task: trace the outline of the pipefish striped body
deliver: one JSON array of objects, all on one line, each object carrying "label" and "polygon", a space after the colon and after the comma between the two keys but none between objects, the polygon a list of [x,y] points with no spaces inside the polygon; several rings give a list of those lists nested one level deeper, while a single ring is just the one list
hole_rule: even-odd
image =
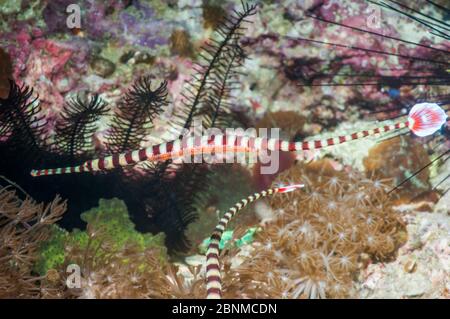
[{"label": "pipefish striped body", "polygon": [[31,175],[36,177],[61,174],[102,171],[136,164],[145,161],[164,161],[170,159],[176,159],[188,155],[239,152],[282,151],[292,152],[310,150],[315,150],[341,144],[370,136],[379,135],[407,128],[417,136],[428,136],[439,130],[446,122],[447,116],[444,110],[437,103],[421,103],[415,105],[410,111],[406,120],[380,126],[375,128],[330,138],[299,142],[293,142],[271,138],[221,134],[217,135],[191,136],[137,150],[86,161],[79,166],[32,170]]},{"label": "pipefish striped body", "polygon": [[219,254],[220,254],[219,245],[222,235],[231,219],[241,210],[249,204],[261,198],[274,195],[278,193],[287,193],[304,187],[304,184],[292,184],[294,185],[282,186],[268,189],[258,193],[256,193],[245,198],[238,202],[225,213],[214,230],[210,238],[210,242],[206,254],[206,277],[207,299],[220,299],[222,296],[222,291],[220,267]]}]

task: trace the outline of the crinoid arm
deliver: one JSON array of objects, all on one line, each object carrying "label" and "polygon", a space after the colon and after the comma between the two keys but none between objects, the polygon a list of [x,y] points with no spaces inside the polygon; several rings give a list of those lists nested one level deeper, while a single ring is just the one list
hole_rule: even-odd
[{"label": "crinoid arm", "polygon": [[33,89],[24,85],[20,86],[10,79],[9,84],[10,84],[9,95],[4,99],[0,97],[0,132],[2,136],[8,137],[7,143],[17,151],[26,156],[30,156],[34,158],[46,148],[42,141],[41,137],[47,135],[46,126],[46,122],[42,114],[40,105],[37,101],[39,97],[33,97],[34,93]]},{"label": "crinoid arm", "polygon": [[96,93],[90,98],[78,96],[70,101],[64,106],[61,118],[57,123],[56,128],[56,147],[61,154],[66,154],[69,158],[69,162],[73,163],[77,157],[85,153],[91,147],[91,138],[97,130],[96,122],[100,119],[99,118],[107,113],[109,109],[107,103],[100,98]]},{"label": "crinoid arm", "polygon": [[133,85],[131,89],[127,92],[115,111],[114,117],[112,120],[112,126],[107,135],[107,142],[109,153],[121,153],[138,148],[141,142],[151,129],[155,118],[160,115],[168,103],[167,98],[168,93],[167,86],[167,81],[160,83],[158,87],[152,88],[152,83],[150,77],[140,77]]}]

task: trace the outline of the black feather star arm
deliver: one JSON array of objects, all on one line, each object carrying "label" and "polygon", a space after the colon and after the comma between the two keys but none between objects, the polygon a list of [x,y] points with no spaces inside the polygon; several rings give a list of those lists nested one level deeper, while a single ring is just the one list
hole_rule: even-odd
[{"label": "black feather star arm", "polygon": [[[217,37],[212,38],[199,56],[205,61],[197,64],[197,73],[186,88],[187,93],[183,93],[184,100],[183,105],[171,121],[171,125],[177,130],[190,128],[194,117],[198,115],[203,117],[205,128],[222,125],[229,120],[229,93],[233,87],[233,81],[245,56],[239,45],[239,41],[245,29],[243,23],[250,22],[246,19],[256,13],[256,6],[242,2],[242,12],[234,11],[234,15],[228,18],[216,28]],[[151,204],[145,204],[145,210],[152,220],[167,235],[167,246],[171,252],[184,252],[191,246],[185,234],[188,225],[197,219],[194,203],[195,194],[204,190],[206,174],[204,170],[206,166],[201,164],[193,165],[173,165],[169,160],[151,167],[151,171],[154,177],[142,188],[155,195],[150,200]]]},{"label": "black feather star arm", "polygon": [[62,155],[67,156],[69,161],[74,162],[80,156],[86,153],[91,148],[91,139],[97,128],[96,123],[102,115],[106,115],[109,110],[108,104],[96,94],[89,99],[85,98],[77,97],[66,104],[63,109],[61,119],[56,126],[56,135],[55,140],[57,149]]},{"label": "black feather star arm", "polygon": [[35,156],[44,151],[45,147],[43,140],[45,140],[46,132],[45,127],[46,123],[42,114],[41,116],[41,109],[38,101],[38,97],[33,97],[33,89],[27,86],[18,86],[14,81],[10,80],[10,88],[8,97],[5,99],[0,98],[0,130],[2,141],[8,143],[9,148],[23,155],[37,157]]},{"label": "black feather star arm", "polygon": [[168,93],[166,81],[162,82],[155,90],[151,90],[151,80],[147,77],[142,77],[134,84],[132,88],[128,91],[115,112],[110,131],[107,135],[107,140],[108,148],[111,153],[121,153],[129,150],[138,148],[140,143],[149,132],[152,127],[153,121],[164,109],[168,105],[167,98]]},{"label": "black feather star arm", "polygon": [[204,105],[196,112],[196,116],[201,116],[203,125],[207,128],[218,127],[229,127],[233,125],[233,116],[230,110],[231,106],[230,97],[231,91],[237,86],[237,77],[242,74],[240,71],[246,57],[243,50],[236,41],[236,43],[223,53],[223,62],[214,69],[211,78],[215,80],[211,83],[211,89],[206,96]]},{"label": "black feather star arm", "polygon": [[[256,5],[252,5],[242,2],[242,11],[234,11],[234,14],[229,17],[225,17],[223,22],[217,27],[215,36],[203,47],[203,51],[199,54],[203,62],[196,63],[198,73],[193,76],[193,81],[188,84],[186,88],[186,93],[182,93],[184,100],[184,105],[175,116],[173,123],[177,128],[188,129],[190,128],[195,115],[217,109],[213,106],[219,101],[222,101],[222,96],[227,90],[220,90],[221,85],[225,83],[228,84],[227,80],[232,72],[228,71],[231,66],[239,65],[236,58],[241,52],[238,48],[239,44],[239,40],[243,35],[245,28],[242,24],[249,23],[248,18],[256,13]],[[218,111],[208,116],[210,122],[216,122]],[[223,107],[224,104],[219,103],[218,108]]]},{"label": "black feather star arm", "polygon": [[[166,245],[170,253],[174,254],[185,252],[191,245],[185,234],[188,225],[193,222],[198,218],[193,199],[197,193],[203,191],[204,187],[204,178],[206,174],[206,167],[200,164],[187,164],[177,168],[175,176],[169,176],[165,174],[162,176],[154,176],[151,183],[147,183],[145,191],[146,193],[150,192],[154,195],[145,199],[148,214],[153,224],[166,234]],[[158,174],[158,170],[154,170],[154,174]]]}]

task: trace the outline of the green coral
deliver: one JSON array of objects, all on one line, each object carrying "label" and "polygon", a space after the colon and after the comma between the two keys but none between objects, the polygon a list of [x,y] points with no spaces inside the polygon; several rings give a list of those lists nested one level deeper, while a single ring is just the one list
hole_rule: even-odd
[{"label": "green coral", "polygon": [[39,259],[35,265],[35,269],[39,274],[43,275],[50,269],[55,268],[60,265],[64,263],[65,257],[65,243],[68,237],[69,233],[56,225],[52,225],[51,235],[49,239],[42,244],[40,250]]},{"label": "green coral", "polygon": [[[234,231],[231,230],[223,232],[219,245],[219,249],[222,250],[229,247],[235,247],[239,248],[245,245],[252,243],[254,239],[254,235],[259,231],[259,227],[253,227],[249,228],[243,236],[233,241],[233,235]],[[199,249],[201,253],[205,254],[210,242],[210,238],[206,238],[200,245]]]},{"label": "green coral", "polygon": [[[135,226],[132,222],[129,217],[127,208],[124,202],[118,199],[109,199],[111,200],[100,199],[99,206],[91,209],[81,215],[82,220],[85,221],[90,232],[96,233],[91,242],[88,232],[76,229],[71,232],[68,232],[54,225],[50,239],[46,241],[41,245],[40,258],[36,264],[36,271],[42,275],[52,268],[57,268],[67,261],[70,261],[70,255],[67,254],[67,247],[76,247],[83,250],[88,248],[88,245],[99,246],[101,242],[107,240],[109,244],[108,251],[119,251],[128,246],[133,246],[142,251],[147,249],[156,248],[160,249],[162,259],[166,259],[166,250],[164,246],[164,234],[160,233],[156,235],[150,234],[142,234],[135,230]],[[105,253],[100,249],[97,254]]]},{"label": "green coral", "polygon": [[18,13],[21,9],[21,1],[13,0],[0,0],[0,13],[3,14],[11,14]]},{"label": "green coral", "polygon": [[102,233],[100,237],[109,237],[114,238],[114,249],[120,249],[127,245],[138,245],[139,248],[144,249],[152,247],[159,247],[164,245],[164,235],[161,233],[157,235],[139,233],[135,230],[134,226],[129,217],[127,207],[123,201],[116,199],[106,200],[101,198],[99,202],[99,207],[94,208],[82,214],[81,217],[89,226],[96,230],[100,230]]},{"label": "green coral", "polygon": [[251,227],[253,228],[249,228],[243,236],[235,241],[235,245],[239,248],[245,245],[252,243],[254,240],[254,236],[259,230],[260,232],[260,228],[256,227]]}]

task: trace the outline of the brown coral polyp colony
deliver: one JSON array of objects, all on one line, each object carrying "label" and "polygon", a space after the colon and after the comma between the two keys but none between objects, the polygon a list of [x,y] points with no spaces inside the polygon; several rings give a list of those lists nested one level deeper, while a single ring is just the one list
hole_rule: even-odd
[{"label": "brown coral polyp colony", "polygon": [[45,280],[45,276],[37,276],[33,270],[35,262],[38,260],[40,243],[48,239],[51,233],[51,225],[59,219],[66,210],[66,203],[57,197],[53,202],[47,205],[37,203],[30,198],[23,200],[17,197],[14,190],[6,188],[0,188],[0,298],[24,298],[37,297],[41,296],[40,286],[40,282]]},{"label": "brown coral polyp colony", "polygon": [[291,193],[284,196],[277,196],[269,201],[274,213],[273,219],[264,226],[263,230],[257,235],[255,243],[241,254],[241,264],[231,268],[225,279],[225,296],[231,297],[244,296],[248,298],[336,298],[353,296],[352,282],[357,278],[358,272],[366,267],[368,263],[388,260],[395,256],[396,250],[405,241],[405,227],[397,214],[392,207],[392,200],[385,194],[388,187],[383,181],[371,180],[354,171],[336,171],[327,159],[307,165],[297,165],[286,171],[279,177],[279,181],[300,181],[306,184],[306,190]]}]

